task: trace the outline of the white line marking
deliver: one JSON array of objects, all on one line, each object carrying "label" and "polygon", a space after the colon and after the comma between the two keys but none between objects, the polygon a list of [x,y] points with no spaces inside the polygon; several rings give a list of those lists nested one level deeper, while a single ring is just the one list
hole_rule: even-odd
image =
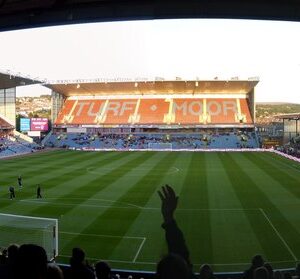
[{"label": "white line marking", "polygon": [[144,242],[145,237],[126,236],[107,235],[99,234],[91,234],[81,233],[71,232],[62,231],[58,232],[61,234],[76,235],[80,235],[94,237],[99,237],[116,238],[132,239],[136,239],[143,240]]},{"label": "white line marking", "polygon": [[280,234],[269,218],[265,212],[262,208],[259,208],[259,209],[265,218],[271,226],[279,238],[287,249],[291,256],[294,258],[295,262],[299,261],[298,260],[297,258],[289,246],[284,239]]},{"label": "white line marking", "polygon": [[[138,208],[143,208],[139,206],[134,204],[122,202],[114,200],[106,199],[88,198],[87,199],[83,198],[65,198],[56,197],[52,198],[47,198],[43,200],[73,200],[90,201],[96,201],[112,203],[116,203],[118,204],[127,206],[126,209],[129,205],[130,206]],[[28,201],[26,200],[33,201],[38,201],[35,199],[24,199],[20,201]]]},{"label": "white line marking", "polygon": [[[23,202],[29,203],[50,204],[60,205],[71,206],[87,207],[98,208],[108,208],[127,209],[131,209],[152,210],[159,210],[160,212],[161,208],[159,207],[142,207],[134,204],[128,203],[121,203],[120,201],[120,204],[125,204],[129,206],[125,206],[103,205],[97,205],[78,203],[68,203],[54,202],[48,201],[46,200],[50,200],[53,198],[48,198],[46,199],[41,200],[29,199],[23,199],[18,201]],[[179,208],[175,210],[178,211],[255,211],[260,210],[257,208],[208,208],[210,209],[204,208]],[[69,200],[68,199],[72,200],[74,198],[65,198],[65,200]],[[110,201],[108,200],[103,200],[99,199],[99,201]],[[89,199],[92,200],[98,200],[96,199]],[[54,197],[53,200],[57,200]],[[118,203],[117,200],[116,203]]]},{"label": "white line marking", "polygon": [[135,256],[133,260],[133,263],[135,263],[137,259],[144,244],[146,240],[146,237],[144,237],[139,247]]},{"label": "white line marking", "polygon": [[[89,167],[85,169],[88,173],[95,174],[100,174],[104,172],[107,173],[111,171],[117,169],[115,168],[100,168],[102,167],[97,168],[91,167]],[[129,173],[128,171],[127,176],[141,176],[139,175],[146,173],[144,172],[148,172],[150,167],[153,167],[153,165],[149,166],[145,166],[144,168],[138,168],[134,170],[134,172],[131,171],[131,169],[128,169]],[[158,176],[163,174],[166,175],[171,175],[176,173],[180,171],[180,169],[176,167],[172,167],[166,172],[168,173],[154,173],[150,174],[153,175]]]},{"label": "white line marking", "polygon": [[66,203],[54,202],[43,200],[45,201],[31,200],[20,200],[20,202],[32,203],[43,204],[50,204],[68,206],[73,206],[84,207],[101,208],[110,208],[127,209],[143,209],[145,208],[134,206],[122,206],[104,205],[93,205],[78,203]]}]

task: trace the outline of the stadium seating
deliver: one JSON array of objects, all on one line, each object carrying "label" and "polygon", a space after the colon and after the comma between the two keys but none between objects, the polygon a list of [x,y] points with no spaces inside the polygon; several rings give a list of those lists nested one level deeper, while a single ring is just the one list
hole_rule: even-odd
[{"label": "stadium seating", "polygon": [[156,98],[148,99],[144,98],[124,99],[114,99],[110,98],[97,100],[98,99],[80,99],[80,96],[77,100],[67,99],[55,123],[57,125],[63,124],[84,125],[104,124],[109,125],[117,124],[124,125],[133,124],[146,125],[195,124],[193,125],[206,124],[254,124],[252,119],[248,104],[246,99],[241,99],[226,98],[222,99],[212,98],[166,98],[168,99]]},{"label": "stadium seating", "polygon": [[255,133],[249,133],[243,132],[243,134],[239,133],[231,132],[230,133],[218,134],[214,133],[206,134],[168,134],[170,135],[162,134],[124,134],[114,135],[110,134],[94,135],[87,134],[65,133],[54,135],[56,134],[51,135],[45,145],[51,147],[89,148],[92,149],[101,149],[105,148],[112,149],[149,149],[149,144],[158,143],[170,143],[173,149],[195,149],[214,148],[218,149],[227,148],[257,148],[258,144],[256,140]]},{"label": "stadium seating", "polygon": [[29,153],[33,152],[34,150],[38,148],[38,145],[34,143],[28,143],[18,138],[8,137],[10,138],[5,137],[1,138],[0,139],[0,157],[6,157]]}]

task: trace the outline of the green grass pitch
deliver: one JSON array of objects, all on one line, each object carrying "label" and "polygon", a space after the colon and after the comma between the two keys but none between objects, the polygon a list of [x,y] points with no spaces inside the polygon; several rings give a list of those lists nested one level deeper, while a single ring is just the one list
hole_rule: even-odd
[{"label": "green grass pitch", "polygon": [[[0,212],[40,217],[59,218],[59,261],[68,263],[72,247],[79,246],[84,249],[89,260],[93,262],[99,259],[108,260],[114,268],[155,270],[155,263],[167,252],[163,230],[161,226],[160,201],[156,191],[165,183],[172,185],[180,197],[176,218],[185,235],[195,270],[203,263],[212,264],[215,271],[238,271],[246,269],[253,255],[260,253],[276,268],[292,267],[300,257],[300,165],[274,154],[268,153],[232,152],[201,153],[185,152],[87,152],[58,150],[51,152],[39,153],[29,156],[0,161]],[[11,183],[16,186],[16,200],[11,201],[8,197],[8,187]],[[36,200],[36,186],[39,182],[42,187],[43,200]],[[17,177],[22,173],[24,187],[20,191],[17,186]]]}]

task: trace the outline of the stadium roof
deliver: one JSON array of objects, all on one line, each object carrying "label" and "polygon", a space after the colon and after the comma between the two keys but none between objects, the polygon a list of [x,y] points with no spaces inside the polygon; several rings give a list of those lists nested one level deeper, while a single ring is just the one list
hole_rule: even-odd
[{"label": "stadium roof", "polygon": [[300,0],[192,0],[162,0],[158,1],[142,0],[40,0],[0,0],[0,30],[5,30],[36,27],[53,25],[79,23],[120,20],[153,19],[184,18],[227,18],[250,19],[262,19],[281,20],[300,21]]},{"label": "stadium roof", "polygon": [[0,115],[0,129],[3,130],[9,130],[14,128],[14,126],[9,123],[9,122],[5,120],[3,116]]},{"label": "stadium roof", "polygon": [[277,115],[276,118],[283,119],[296,120],[300,120],[300,113],[293,113],[289,114],[285,114]]},{"label": "stadium roof", "polygon": [[32,79],[29,77],[24,77],[20,75],[22,74],[16,74],[9,72],[6,73],[0,72],[0,89],[2,89],[15,88],[13,87],[28,85],[41,83],[41,81],[36,80]]},{"label": "stadium roof", "polygon": [[56,92],[68,96],[86,95],[88,96],[101,95],[129,95],[168,94],[211,94],[215,93],[220,94],[243,94],[248,93],[256,86],[259,81],[257,80],[232,80],[226,81],[222,80],[176,81],[141,81],[119,82],[92,82],[60,83],[47,84],[46,86]]}]

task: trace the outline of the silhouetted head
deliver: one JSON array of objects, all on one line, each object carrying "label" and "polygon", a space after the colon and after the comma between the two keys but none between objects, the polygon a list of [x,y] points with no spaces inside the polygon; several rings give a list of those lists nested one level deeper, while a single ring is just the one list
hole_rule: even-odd
[{"label": "silhouetted head", "polygon": [[202,279],[209,279],[213,278],[213,272],[211,268],[208,264],[205,264],[200,267],[199,278]]},{"label": "silhouetted head", "polygon": [[46,251],[41,247],[37,245],[31,244],[25,244],[20,246],[17,257],[16,264],[16,272],[17,278],[26,278],[37,279],[45,277],[47,272],[47,258]]},{"label": "silhouetted head", "polygon": [[84,251],[80,248],[73,248],[72,250],[71,265],[74,264],[78,264],[83,263],[84,259],[85,259],[85,255]]},{"label": "silhouetted head", "polygon": [[260,267],[264,265],[264,261],[261,255],[257,255],[253,257],[252,260],[252,265],[255,269],[256,268]]},{"label": "silhouetted head", "polygon": [[97,263],[96,262],[95,268],[97,279],[107,279],[111,277],[111,269],[107,262],[101,261]]},{"label": "silhouetted head", "polygon": [[50,279],[62,279],[64,278],[63,273],[59,266],[56,265],[56,264],[50,263],[52,264],[48,264],[47,271],[47,277],[45,278]]},{"label": "silhouetted head", "polygon": [[156,278],[161,279],[184,279],[189,278],[189,269],[187,264],[185,260],[181,257],[177,255],[173,254],[169,254],[162,259],[160,261],[157,265],[156,276]]},{"label": "silhouetted head", "polygon": [[264,267],[258,267],[260,268],[255,269],[253,279],[269,279],[269,275],[268,270]]},{"label": "silhouetted head", "polygon": [[12,244],[8,247],[7,251],[8,257],[8,261],[11,263],[16,261],[18,253],[19,247],[17,244]]},{"label": "silhouetted head", "polygon": [[263,266],[267,269],[269,274],[269,278],[273,278],[274,273],[273,270],[272,266],[268,263],[265,263]]}]

